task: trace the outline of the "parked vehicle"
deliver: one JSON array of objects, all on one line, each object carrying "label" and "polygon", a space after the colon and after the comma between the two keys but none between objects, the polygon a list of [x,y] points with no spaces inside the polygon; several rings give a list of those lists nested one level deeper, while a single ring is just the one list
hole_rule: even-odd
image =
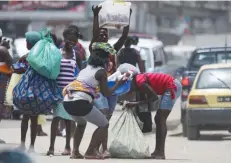
[{"label": "parked vehicle", "polygon": [[168,57],[168,63],[169,67],[171,67],[174,71],[173,76],[179,80],[181,81],[184,70],[183,66],[184,67],[186,67],[188,61],[191,56],[192,52],[197,48],[193,46],[183,45],[175,45],[173,46],[165,46],[164,50],[166,53]]},{"label": "parked vehicle", "polygon": [[181,81],[182,85],[181,104],[181,122],[183,126],[183,134],[185,137],[187,133],[186,126],[186,109],[188,96],[193,84],[193,82],[199,69],[204,65],[208,64],[223,63],[230,63],[231,61],[231,48],[229,47],[214,47],[210,48],[201,48],[194,50],[188,62],[186,67],[182,67],[183,71],[184,70]]},{"label": "parked vehicle", "polygon": [[231,64],[212,64],[210,65],[205,65],[201,67],[195,79],[191,90],[188,97],[187,104],[186,112],[187,128],[187,136],[189,140],[195,140],[199,138],[200,134],[200,130],[229,130],[230,133],[231,121]]}]

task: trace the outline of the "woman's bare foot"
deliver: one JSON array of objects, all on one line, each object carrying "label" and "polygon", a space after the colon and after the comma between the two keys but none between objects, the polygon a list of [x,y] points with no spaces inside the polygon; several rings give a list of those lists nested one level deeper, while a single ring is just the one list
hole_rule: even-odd
[{"label": "woman's bare foot", "polygon": [[42,131],[40,132],[39,133],[38,131],[37,136],[47,136],[48,134]]},{"label": "woman's bare foot", "polygon": [[61,153],[61,155],[66,156],[71,155],[71,149],[65,149],[64,152]]},{"label": "woman's bare foot", "polygon": [[84,158],[87,159],[104,159],[104,157],[99,153],[100,152],[96,150],[91,153],[90,152],[85,154]]},{"label": "woman's bare foot", "polygon": [[26,151],[26,147],[25,144],[21,144],[20,146],[16,148],[16,150],[25,151]]},{"label": "woman's bare foot", "polygon": [[74,150],[71,155],[70,159],[84,159],[84,156],[78,152],[74,152]]},{"label": "woman's bare foot", "polygon": [[28,153],[35,153],[35,151],[34,146],[30,146],[28,150]]},{"label": "woman's bare foot", "polygon": [[161,160],[165,159],[165,155],[163,153],[157,152],[153,152],[151,155],[152,160],[153,159],[157,159]]},{"label": "woman's bare foot", "polygon": [[107,150],[105,150],[102,154],[103,157],[106,158],[110,158],[111,156],[109,151]]}]

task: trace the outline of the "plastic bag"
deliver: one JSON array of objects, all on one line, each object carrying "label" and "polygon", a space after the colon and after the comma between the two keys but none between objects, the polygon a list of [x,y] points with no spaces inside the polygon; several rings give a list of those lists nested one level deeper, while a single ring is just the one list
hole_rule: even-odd
[{"label": "plastic bag", "polygon": [[146,141],[141,131],[132,109],[125,109],[125,110],[114,125],[109,133],[109,151],[112,157],[115,158],[127,158],[138,159],[142,159],[150,157],[149,146],[146,142]]},{"label": "plastic bag", "polygon": [[138,74],[140,72],[138,68],[132,65],[133,64],[123,63],[125,64],[121,64],[117,69],[118,72],[119,70],[122,74],[128,72],[128,71],[132,71],[133,73],[133,75]]},{"label": "plastic bag", "polygon": [[99,26],[103,28],[119,29],[128,25],[129,25],[130,17],[130,13],[131,3],[129,2],[119,2],[107,0],[98,5],[98,6],[102,6],[102,8],[99,13]]},{"label": "plastic bag", "polygon": [[13,73],[12,75],[9,83],[8,86],[6,93],[6,97],[5,101],[6,103],[4,104],[12,106],[13,104],[13,90],[15,87],[19,82],[22,77],[22,75],[20,74]]},{"label": "plastic bag", "polygon": [[[27,60],[32,68],[36,71],[41,75],[49,79],[56,79],[60,72],[60,68],[62,56],[60,51],[54,44],[50,36],[50,32],[45,29],[41,32],[42,34],[42,40],[38,41],[33,47],[29,53]],[[45,35],[46,32],[46,37]]]},{"label": "plastic bag", "polygon": [[44,115],[39,115],[38,118],[38,125],[44,125],[46,122],[46,116]]}]

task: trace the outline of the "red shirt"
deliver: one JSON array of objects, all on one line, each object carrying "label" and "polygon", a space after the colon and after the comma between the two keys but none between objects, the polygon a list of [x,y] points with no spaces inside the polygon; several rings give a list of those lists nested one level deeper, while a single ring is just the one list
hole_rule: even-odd
[{"label": "red shirt", "polygon": [[[170,75],[161,73],[146,73],[144,74],[140,74],[136,75],[136,83],[139,88],[141,88],[142,84],[147,83],[147,81],[148,78],[148,83],[151,87],[158,95],[162,95],[168,90],[170,90],[172,99],[176,98],[175,97],[175,94],[174,89],[176,92],[177,88],[174,82],[175,79]],[[146,80],[146,75],[147,77],[147,79]]]}]

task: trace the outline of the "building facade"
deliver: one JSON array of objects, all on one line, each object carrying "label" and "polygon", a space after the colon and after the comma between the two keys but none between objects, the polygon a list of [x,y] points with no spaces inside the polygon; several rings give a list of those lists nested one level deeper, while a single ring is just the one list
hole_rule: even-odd
[{"label": "building facade", "polygon": [[[133,13],[131,19],[130,31],[133,32],[142,33],[154,36],[161,35],[165,36],[166,35],[180,36],[184,34],[188,35],[192,35],[204,33],[226,33],[230,32],[230,18],[231,8],[230,1],[132,1],[132,5]],[[92,34],[92,21],[93,17],[92,10],[92,5],[98,5],[101,1],[44,1],[0,1],[0,27],[8,34],[13,34],[17,37],[23,36],[26,30],[39,30],[46,26],[53,28],[61,37],[63,28],[69,24],[76,24],[80,29],[86,39],[90,39]],[[112,30],[111,35],[116,34],[122,31]]]}]

